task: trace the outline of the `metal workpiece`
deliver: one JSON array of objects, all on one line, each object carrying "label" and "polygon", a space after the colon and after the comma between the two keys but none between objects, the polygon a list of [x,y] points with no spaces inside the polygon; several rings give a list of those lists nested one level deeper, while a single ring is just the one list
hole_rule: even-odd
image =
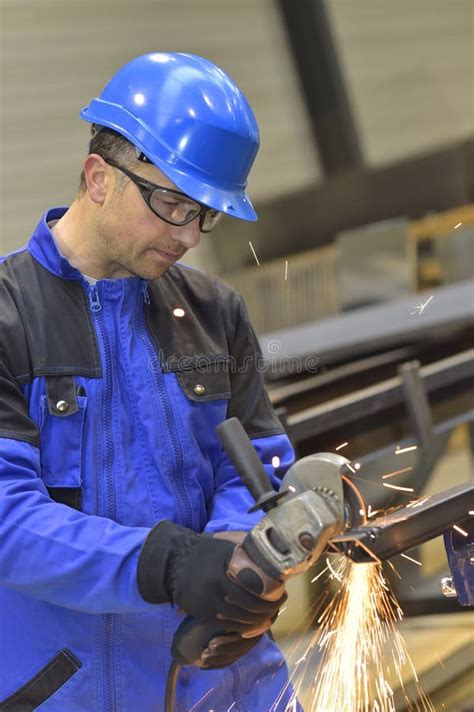
[{"label": "metal workpiece", "polygon": [[465,520],[469,511],[474,510],[474,483],[468,482],[435,495],[423,497],[416,501],[370,520],[363,526],[351,529],[333,538],[331,542],[341,546],[342,551],[355,562],[366,563],[385,560],[419,545],[444,533]]},{"label": "metal workpiece", "polygon": [[297,495],[289,497],[278,506],[270,511],[248,534],[243,545],[247,554],[273,578],[284,580],[307,570],[320,556],[333,536],[343,531],[345,524],[342,500],[338,503],[336,514],[334,497],[308,490]]}]

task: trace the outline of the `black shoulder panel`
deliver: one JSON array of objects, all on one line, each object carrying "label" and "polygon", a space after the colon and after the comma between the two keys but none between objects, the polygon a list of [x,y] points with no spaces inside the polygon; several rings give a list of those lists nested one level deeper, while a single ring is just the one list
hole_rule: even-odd
[{"label": "black shoulder panel", "polygon": [[231,297],[234,304],[232,315],[227,311],[227,329],[233,334],[232,343],[232,367],[231,384],[232,396],[228,411],[228,417],[238,417],[250,438],[261,438],[284,433],[284,430],[270,402],[264,383],[264,361],[258,339],[251,324],[246,307],[242,299],[235,292]]},{"label": "black shoulder panel", "polygon": [[9,371],[19,384],[24,384],[41,375],[73,374],[99,378],[101,372],[98,350],[85,293],[78,281],[61,279],[44,268],[26,250],[10,255],[0,266],[0,338]]},{"label": "black shoulder panel", "polygon": [[0,437],[16,439],[39,446],[38,428],[29,415],[28,405],[20,386],[32,381],[35,377],[72,374],[99,377],[101,372],[98,350],[85,294],[78,282],[59,278],[44,268],[26,250],[7,257],[0,267]]},{"label": "black shoulder panel", "polygon": [[[239,294],[231,287],[221,280],[196,270],[174,266],[159,279],[149,283],[150,301],[147,310],[148,327],[160,355],[163,370],[176,372],[184,392],[195,401],[221,397],[229,397],[228,417],[238,416],[250,437],[263,437],[284,432],[280,422],[274,412],[264,387],[263,373],[263,359],[257,338],[251,326],[245,306]],[[204,385],[209,396],[193,396],[193,385],[199,383]],[[185,313],[180,317],[172,313],[176,308]]]},{"label": "black shoulder panel", "polygon": [[[161,278],[149,282],[150,303],[146,311],[147,324],[158,350],[164,371],[182,371],[200,364],[204,365],[210,361],[229,360],[229,346],[226,332],[215,287],[215,278],[197,270],[173,266]],[[182,310],[182,316],[174,314],[177,309]]]},{"label": "black shoulder panel", "polygon": [[29,416],[28,405],[21,390],[8,370],[6,363],[6,358],[0,344],[0,437],[24,441],[29,443],[37,447],[39,446],[39,434],[37,426]]}]

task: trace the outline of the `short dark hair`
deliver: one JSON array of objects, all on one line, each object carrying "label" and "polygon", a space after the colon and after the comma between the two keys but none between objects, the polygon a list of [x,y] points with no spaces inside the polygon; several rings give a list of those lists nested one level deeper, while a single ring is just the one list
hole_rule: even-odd
[{"label": "short dark hair", "polygon": [[[91,124],[91,137],[89,145],[88,154],[97,153],[106,160],[110,159],[122,164],[127,168],[132,169],[138,160],[137,152],[134,145],[119,133],[111,129],[94,124]],[[83,195],[86,190],[86,184],[84,172],[82,169],[79,183],[78,192],[79,196]],[[126,182],[126,176],[120,172],[117,185]]]}]

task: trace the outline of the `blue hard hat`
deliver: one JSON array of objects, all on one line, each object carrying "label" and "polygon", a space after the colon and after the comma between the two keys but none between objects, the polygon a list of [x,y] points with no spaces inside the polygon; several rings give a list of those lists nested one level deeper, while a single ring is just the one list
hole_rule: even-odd
[{"label": "blue hard hat", "polygon": [[111,79],[100,95],[81,111],[81,117],[87,121],[115,130],[129,140],[182,191],[197,201],[214,209],[245,220],[257,220],[256,213],[246,193],[247,178],[259,146],[259,133],[255,117],[247,100],[235,83],[219,68],[209,61],[196,55],[177,53],[150,53],[134,59],[121,68]]}]

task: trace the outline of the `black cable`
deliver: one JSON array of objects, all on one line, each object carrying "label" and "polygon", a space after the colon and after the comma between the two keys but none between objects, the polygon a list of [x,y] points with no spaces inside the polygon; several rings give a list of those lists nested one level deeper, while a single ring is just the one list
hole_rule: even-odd
[{"label": "black cable", "polygon": [[175,712],[175,697],[177,678],[179,674],[181,667],[175,660],[171,664],[168,674],[166,687],[165,702],[165,712]]}]

